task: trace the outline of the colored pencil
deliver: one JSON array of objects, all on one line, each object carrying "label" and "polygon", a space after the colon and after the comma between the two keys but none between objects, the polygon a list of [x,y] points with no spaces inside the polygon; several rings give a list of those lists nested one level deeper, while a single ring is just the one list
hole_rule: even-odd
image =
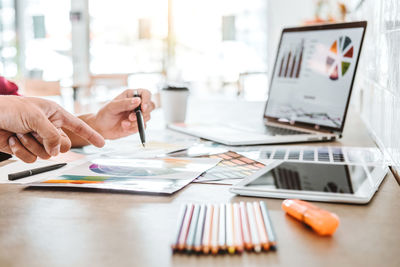
[{"label": "colored pencil", "polygon": [[276,247],[276,237],[272,224],[268,210],[266,203],[262,201],[260,201],[260,203],[261,209],[265,224],[268,237],[271,247],[271,248],[275,249]]},{"label": "colored pencil", "polygon": [[191,222],[187,239],[186,244],[186,249],[189,253],[190,252],[192,251],[194,247],[194,243],[196,230],[200,208],[200,206],[199,204],[195,204]]},{"label": "colored pencil", "polygon": [[194,205],[192,204],[188,204],[187,211],[185,214],[184,220],[183,223],[182,228],[179,239],[177,247],[177,249],[181,251],[185,249],[186,241],[188,234],[189,229],[193,213],[194,207]]},{"label": "colored pencil", "polygon": [[234,238],[233,217],[232,210],[233,208],[231,203],[228,203],[226,206],[226,243],[228,252],[232,254],[235,253]]},{"label": "colored pencil", "polygon": [[251,239],[250,231],[249,226],[248,216],[246,206],[244,202],[240,202],[240,209],[243,234],[244,245],[247,251],[248,249],[249,251],[253,249],[253,245]]},{"label": "colored pencil", "polygon": [[235,236],[234,234],[235,240],[234,239],[235,244],[235,248],[239,253],[243,252],[244,248],[243,239],[243,234],[242,225],[241,221],[239,204],[238,203],[234,203],[233,205],[234,223],[235,231],[234,229]]},{"label": "colored pencil", "polygon": [[175,237],[174,242],[171,249],[176,250],[178,245],[180,235],[182,228],[185,215],[187,209],[187,205],[185,204],[181,206],[180,212],[179,214],[177,228]]},{"label": "colored pencil", "polygon": [[269,242],[265,226],[263,218],[261,211],[260,205],[258,202],[254,202],[253,204],[256,221],[260,238],[260,241],[262,246],[264,250],[269,250],[270,245]]},{"label": "colored pencil", "polygon": [[238,203],[204,204],[195,204],[191,203],[182,205],[179,213],[176,231],[174,237],[173,243],[171,246],[174,252],[193,252],[216,255],[220,252],[225,251],[230,254],[241,253],[246,250],[251,251],[253,250],[258,253],[264,250],[275,250],[277,242],[269,211],[266,203],[262,201],[252,202],[242,202]]},{"label": "colored pencil", "polygon": [[211,242],[211,251],[213,254],[217,254],[219,250],[218,237],[219,237],[218,233],[219,227],[219,207],[218,205],[214,205],[213,219],[212,228],[212,232],[211,237],[212,235]]},{"label": "colored pencil", "polygon": [[256,222],[253,205],[249,202],[247,204],[247,208],[249,223],[250,228],[251,238],[254,248],[255,252],[261,252],[261,248],[259,235]]},{"label": "colored pencil", "polygon": [[204,229],[203,240],[203,253],[207,254],[210,252],[211,248],[211,237],[212,229],[213,205],[209,204],[207,207],[207,211]]},{"label": "colored pencil", "polygon": [[202,241],[206,214],[207,208],[205,204],[202,204],[200,210],[197,226],[195,237],[194,245],[194,249],[196,252],[200,252],[202,249]]},{"label": "colored pencil", "polygon": [[220,208],[219,225],[219,246],[220,250],[226,250],[226,219],[225,204],[220,204]]}]

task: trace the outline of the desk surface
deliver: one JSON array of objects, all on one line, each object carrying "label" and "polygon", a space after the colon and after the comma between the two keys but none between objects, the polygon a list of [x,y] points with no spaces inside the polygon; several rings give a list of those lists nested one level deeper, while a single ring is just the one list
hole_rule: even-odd
[{"label": "desk surface", "polygon": [[[386,266],[400,266],[399,244],[400,230],[400,188],[390,172],[369,205],[354,205],[319,203],[318,205],[338,214],[342,222],[332,238],[319,237],[301,224],[285,215],[280,206],[282,200],[266,199],[278,239],[278,251],[260,254],[246,253],[240,256],[202,256],[172,255],[170,247],[176,224],[176,218],[181,204],[188,202],[219,202],[249,200],[256,198],[238,197],[228,192],[228,186],[196,184],[190,185],[171,197],[85,192],[37,190],[30,190],[18,185],[0,185],[0,266],[230,266],[378,266],[382,263]],[[368,136],[364,127],[356,115],[349,117],[343,139],[330,145],[374,146],[373,141]]]}]

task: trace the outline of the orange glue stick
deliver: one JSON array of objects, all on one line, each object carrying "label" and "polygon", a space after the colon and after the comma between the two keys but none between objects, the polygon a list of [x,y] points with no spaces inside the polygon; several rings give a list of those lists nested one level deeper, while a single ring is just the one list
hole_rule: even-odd
[{"label": "orange glue stick", "polygon": [[282,209],[290,215],[298,220],[302,221],[309,226],[316,232],[320,235],[324,236],[329,235],[333,235],[337,228],[339,224],[339,219],[337,215],[328,211],[321,209],[316,206],[309,203],[305,201],[292,199],[287,199],[282,202]]}]

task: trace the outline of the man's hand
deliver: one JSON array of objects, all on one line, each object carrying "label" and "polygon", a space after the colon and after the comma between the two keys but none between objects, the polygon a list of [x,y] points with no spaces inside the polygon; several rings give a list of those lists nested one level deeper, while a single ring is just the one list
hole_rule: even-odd
[{"label": "man's hand", "polygon": [[115,139],[127,136],[132,134],[138,132],[138,128],[136,120],[136,115],[133,110],[140,105],[141,105],[142,114],[145,122],[149,121],[151,111],[155,109],[155,105],[151,100],[151,94],[148,90],[142,89],[137,90],[141,98],[133,97],[135,90],[128,89],[115,98],[101,109],[99,111],[95,116],[94,122],[92,126],[95,129],[106,139]]},{"label": "man's hand", "polygon": [[[42,159],[48,159],[51,157],[46,151],[43,145],[43,139],[35,133],[19,134],[15,134],[4,130],[0,130],[0,151],[10,154],[13,154],[17,157],[23,160],[24,162],[31,163],[35,162],[38,157]],[[61,141],[60,152],[63,153],[67,152],[71,147],[71,142],[67,135],[60,129]]]},{"label": "man's hand", "polygon": [[[128,89],[108,103],[95,114],[88,114],[79,117],[94,129],[100,133],[105,139],[116,139],[130,135],[137,132],[138,130],[136,115],[133,110],[140,105],[141,105],[142,114],[145,122],[150,121],[150,112],[155,109],[155,105],[151,100],[151,94],[148,90],[142,89],[138,89],[138,92],[141,97],[133,97],[135,90]],[[83,146],[87,144],[86,141],[72,137],[73,146]],[[70,132],[67,131],[68,136],[72,136]]]},{"label": "man's hand", "polygon": [[101,147],[104,145],[104,140],[101,135],[91,128],[85,123],[63,109],[54,102],[38,98],[10,96],[0,96],[0,108],[2,111],[0,114],[0,151],[14,154],[18,157],[27,162],[32,162],[36,160],[37,156],[45,158],[58,155],[59,152],[67,152],[71,146],[71,142],[68,137],[63,131],[62,128],[66,129],[91,143],[96,146]]}]

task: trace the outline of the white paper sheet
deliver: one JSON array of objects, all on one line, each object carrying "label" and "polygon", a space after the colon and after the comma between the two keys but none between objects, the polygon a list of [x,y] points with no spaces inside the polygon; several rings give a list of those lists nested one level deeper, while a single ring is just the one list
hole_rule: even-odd
[{"label": "white paper sheet", "polygon": [[218,164],[220,159],[198,158],[175,158],[167,157],[165,158],[141,159],[115,159],[101,158],[86,162],[74,168],[64,172],[61,176],[56,176],[45,181],[31,184],[33,186],[50,187],[89,188],[108,190],[116,190],[120,191],[131,192],[171,194],[182,188],[191,182],[204,172]]}]

